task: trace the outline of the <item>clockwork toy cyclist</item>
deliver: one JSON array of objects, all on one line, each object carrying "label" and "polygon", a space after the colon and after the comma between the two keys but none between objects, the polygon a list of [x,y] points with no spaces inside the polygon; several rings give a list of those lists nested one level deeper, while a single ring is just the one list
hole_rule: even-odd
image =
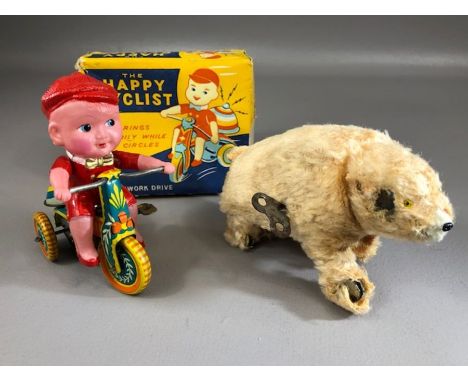
[{"label": "clockwork toy cyclist", "polygon": [[[152,157],[114,150],[122,139],[122,128],[119,117],[118,94],[114,88],[90,76],[76,72],[56,80],[42,96],[42,110],[48,119],[48,132],[53,144],[64,147],[66,155],[61,156],[56,159],[50,171],[50,183],[53,187],[54,197],[65,204],[69,227],[80,263],[90,267],[99,265],[99,256],[93,240],[94,219],[96,212],[95,208],[99,203],[104,191],[97,188],[83,190],[71,194],[71,187],[86,185],[109,173],[114,174],[111,170],[118,169],[147,170],[161,167],[165,174],[171,174],[174,170],[172,165]],[[121,203],[130,212],[123,222],[133,229],[133,225],[136,221],[138,211],[135,197],[123,186],[118,183],[119,191],[115,200],[109,202],[116,204]],[[133,231],[137,241],[144,246],[142,238],[138,231]]]}]

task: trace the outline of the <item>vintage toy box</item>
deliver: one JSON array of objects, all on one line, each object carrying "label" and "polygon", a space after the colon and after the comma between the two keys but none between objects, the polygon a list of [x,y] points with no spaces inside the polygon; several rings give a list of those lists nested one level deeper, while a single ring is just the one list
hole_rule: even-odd
[{"label": "vintage toy box", "polygon": [[253,126],[255,114],[254,95],[253,62],[244,51],[233,50],[216,52],[206,51],[152,53],[148,52],[134,53],[111,53],[93,52],[80,57],[76,64],[76,69],[97,78],[114,87],[119,92],[121,120],[123,127],[123,138],[118,150],[151,155],[159,159],[172,162],[177,170],[172,176],[150,175],[123,181],[135,195],[215,194],[221,191],[225,175],[230,164],[228,153],[234,146],[250,144],[253,138]]}]

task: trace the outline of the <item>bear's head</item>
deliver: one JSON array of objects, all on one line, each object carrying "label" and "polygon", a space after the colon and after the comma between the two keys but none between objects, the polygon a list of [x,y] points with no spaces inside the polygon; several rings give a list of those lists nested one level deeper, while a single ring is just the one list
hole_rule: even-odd
[{"label": "bear's head", "polygon": [[360,225],[367,233],[395,238],[407,239],[412,241],[439,242],[454,225],[454,212],[451,204],[444,192],[437,172],[423,159],[385,134],[379,134],[377,139],[355,144],[348,159],[346,180],[351,209]]}]

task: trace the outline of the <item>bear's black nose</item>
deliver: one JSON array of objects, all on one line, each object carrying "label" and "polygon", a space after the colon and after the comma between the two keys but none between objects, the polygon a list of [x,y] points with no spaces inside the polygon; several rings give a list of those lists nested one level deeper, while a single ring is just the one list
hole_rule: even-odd
[{"label": "bear's black nose", "polygon": [[454,226],[452,222],[448,222],[444,224],[443,223],[442,230],[445,232],[450,231],[453,227]]}]

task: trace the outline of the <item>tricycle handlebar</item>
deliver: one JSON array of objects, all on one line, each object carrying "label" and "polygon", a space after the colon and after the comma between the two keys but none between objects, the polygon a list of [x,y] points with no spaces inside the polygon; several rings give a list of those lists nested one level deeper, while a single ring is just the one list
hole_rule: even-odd
[{"label": "tricycle handlebar", "polygon": [[107,182],[107,179],[103,178],[93,183],[78,186],[70,188],[70,193],[74,193],[88,190],[99,187]]},{"label": "tricycle handlebar", "polygon": [[[92,183],[78,186],[70,188],[70,193],[74,193],[88,190],[92,189],[97,188],[103,185],[107,182],[107,178],[102,178]],[[159,167],[157,168],[150,169],[128,173],[122,173],[121,172],[120,177],[134,177],[146,175],[154,173],[164,172],[164,167]]]},{"label": "tricycle handlebar", "polygon": [[[213,138],[212,137],[211,135],[207,133],[202,129],[198,126],[194,124],[191,127],[204,135],[209,139]],[[184,118],[169,114],[168,113],[167,117],[173,119],[177,120],[181,122],[185,119]]]},{"label": "tricycle handlebar", "polygon": [[167,114],[167,117],[175,120],[182,121],[183,121],[183,118],[172,114]]},{"label": "tricycle handlebar", "polygon": [[134,177],[146,175],[156,173],[162,172],[164,171],[164,167],[157,167],[159,168],[154,168],[145,170],[128,173],[123,173],[119,176],[124,177]]}]

